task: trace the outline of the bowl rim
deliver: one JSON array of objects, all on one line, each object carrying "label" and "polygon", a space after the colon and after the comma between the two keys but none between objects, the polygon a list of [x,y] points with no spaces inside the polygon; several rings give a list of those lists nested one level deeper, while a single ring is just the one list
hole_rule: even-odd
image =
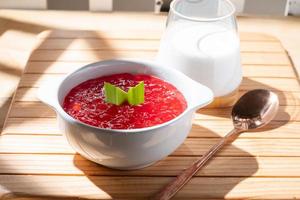
[{"label": "bowl rim", "polygon": [[[131,133],[140,133],[152,131],[156,129],[159,129],[174,123],[184,116],[185,115],[192,111],[194,111],[189,107],[189,103],[187,106],[185,110],[180,114],[174,118],[170,120],[163,123],[148,127],[141,128],[125,129],[119,129],[103,128],[87,124],[73,117],[67,113],[59,102],[59,95],[58,93],[61,87],[65,80],[73,74],[77,73],[88,68],[96,66],[99,66],[105,62],[129,62],[134,63],[140,65],[146,65],[147,67],[147,64],[152,65],[149,67],[160,68],[158,67],[156,62],[149,60],[134,59],[130,59],[126,58],[127,59],[111,59],[99,61],[85,65],[76,70],[69,73],[61,80],[57,88],[55,95],[58,107],[55,107],[55,108],[59,114],[63,116],[64,120],[66,120],[70,122],[75,123],[84,127],[93,129],[99,131],[109,133],[118,133],[122,134]],[[178,75],[187,76],[183,74],[182,73],[170,68],[167,69],[174,72],[171,73],[177,73]],[[202,105],[199,107],[203,107],[209,104],[212,100],[211,101],[206,103]],[[185,98],[187,97],[183,94]]]}]

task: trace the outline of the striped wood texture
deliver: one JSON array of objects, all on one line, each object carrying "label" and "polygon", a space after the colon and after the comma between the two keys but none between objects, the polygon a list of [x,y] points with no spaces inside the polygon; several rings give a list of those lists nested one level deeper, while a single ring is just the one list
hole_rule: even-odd
[{"label": "striped wood texture", "polygon": [[[153,32],[111,32],[67,31],[58,30],[45,32],[39,35],[39,44],[31,56],[14,97],[14,102],[10,110],[0,141],[0,196],[15,199],[75,199],[79,198],[88,199],[145,199],[156,192],[166,183],[206,151],[232,128],[229,108],[219,109],[203,109],[196,113],[192,131],[182,146],[177,149],[172,155],[152,166],[141,170],[129,171],[123,171],[111,170],[86,160],[72,150],[56,126],[55,112],[40,102],[36,97],[37,89],[48,80],[54,81],[85,64],[104,59],[123,57],[132,57],[153,58],[158,48],[160,34]],[[251,89],[260,88],[266,88],[278,93],[280,100],[280,111],[272,123],[258,132],[244,133],[232,144],[227,146],[176,195],[174,199],[289,199],[300,198],[300,86],[295,71],[287,54],[279,41],[272,36],[255,33],[240,33],[244,78],[240,88],[239,95]]]}]

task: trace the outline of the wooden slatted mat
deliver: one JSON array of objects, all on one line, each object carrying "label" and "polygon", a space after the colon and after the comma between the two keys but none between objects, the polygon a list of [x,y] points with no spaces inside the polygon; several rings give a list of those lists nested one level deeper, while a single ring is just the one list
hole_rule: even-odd
[{"label": "wooden slatted mat", "polygon": [[[64,198],[127,199],[145,199],[156,192],[165,184],[205,152],[232,128],[229,108],[219,109],[203,109],[198,112],[193,123],[193,129],[184,143],[170,156],[150,167],[141,170],[129,171],[111,170],[86,160],[72,150],[56,126],[55,112],[36,98],[37,89],[48,80],[54,81],[60,78],[65,74],[85,64],[104,59],[126,57],[153,58],[158,48],[160,33],[142,32],[112,32],[66,31],[59,30],[42,33],[39,37],[39,46],[33,51],[19,85],[2,134],[0,138],[0,193],[3,197],[29,199],[33,198],[60,199]],[[274,121],[259,132],[244,133],[232,144],[227,146],[178,193],[174,199],[289,199],[300,198],[300,87],[296,74],[288,56],[281,44],[276,38],[267,35],[251,33],[241,33],[242,62],[244,71],[244,78],[240,88],[240,95],[249,89],[262,88],[269,89],[277,93],[280,99],[280,110]]]}]

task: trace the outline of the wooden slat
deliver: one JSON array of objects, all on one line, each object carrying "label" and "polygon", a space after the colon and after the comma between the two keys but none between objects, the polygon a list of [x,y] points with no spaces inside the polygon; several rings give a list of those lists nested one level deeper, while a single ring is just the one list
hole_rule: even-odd
[{"label": "wooden slat", "polygon": [[73,71],[81,67],[90,63],[91,62],[56,62],[38,61],[33,61],[35,62],[30,61],[27,63],[27,67],[25,69],[25,73],[40,73],[38,74],[47,73],[68,73]]},{"label": "wooden slat", "polygon": [[[218,120],[222,120],[225,118],[230,118],[231,114],[231,108],[225,108],[219,109],[215,108],[211,109],[208,109],[204,108],[206,109],[201,109],[197,112],[196,117],[196,119],[201,119]],[[277,114],[274,118],[274,121],[286,121],[284,122],[291,121],[299,121],[300,119],[300,107],[290,106],[280,106]]]},{"label": "wooden slat", "polygon": [[40,117],[38,118],[47,117],[54,117],[56,116],[55,111],[46,105],[40,102],[15,102],[12,106],[9,115],[9,117]]},{"label": "wooden slat", "polygon": [[[72,197],[98,199],[145,199],[157,192],[160,188],[171,180],[171,177],[125,177],[121,176],[117,177],[77,176],[46,176],[8,175],[2,175],[0,178],[0,184],[3,186],[0,190],[0,194],[7,194],[9,190],[14,191],[16,196],[29,194],[50,197],[48,196],[59,197]],[[189,200],[194,199],[221,199],[225,197],[229,199],[295,199],[300,197],[300,178],[233,178],[195,177],[173,198],[178,200],[185,199]]]},{"label": "wooden slat", "polygon": [[[158,50],[159,46],[159,40],[145,40],[141,39],[137,40],[129,39],[131,40],[121,39],[117,40],[113,39],[110,40],[98,38],[100,39],[87,39],[89,38],[83,39],[79,38],[69,39],[61,39],[58,38],[54,39],[41,40],[40,43],[41,43],[38,47],[39,50],[154,50]],[[282,47],[280,42],[260,41],[259,42],[253,41],[241,41],[241,51],[244,52],[285,52],[284,48]]]},{"label": "wooden slat", "polygon": [[273,91],[277,93],[283,92],[285,91],[298,92],[300,91],[300,87],[299,82],[297,79],[287,78],[250,78],[244,77],[241,85],[240,86],[240,90],[246,90],[246,91],[254,89],[268,89]]},{"label": "wooden slat", "polygon": [[[20,118],[29,117],[55,117],[56,113],[51,108],[44,104],[40,102],[15,102],[13,105],[9,114],[9,117],[22,117]],[[200,110],[196,115],[196,119],[222,120],[230,118],[231,108],[224,108],[222,109],[200,109]],[[285,121],[289,120],[294,121],[300,121],[300,107],[288,106],[281,106],[279,109],[278,113],[275,117],[274,121]]]},{"label": "wooden slat", "polygon": [[281,53],[285,52],[285,50],[282,46],[280,42],[273,42],[267,41],[269,42],[261,41],[258,42],[254,41],[241,41],[241,47],[240,45],[241,51],[242,52],[262,52],[266,53],[275,52]]},{"label": "wooden slat", "polygon": [[1,135],[8,134],[24,134],[41,135],[45,134],[46,135],[62,135],[61,131],[59,130],[56,118],[7,118],[6,126],[3,129]]},{"label": "wooden slat", "polygon": [[[270,77],[287,78],[291,78],[295,77],[295,73],[292,67],[288,65],[244,65],[243,68],[243,75],[246,77]],[[47,73],[69,73],[87,64],[89,64],[89,62],[46,62],[40,61],[42,62],[36,61],[38,62],[28,62],[27,64],[27,68],[25,69],[25,73],[36,73],[40,74]]]},{"label": "wooden slat", "polygon": [[[62,39],[56,38],[58,39],[49,39],[42,41],[40,46],[37,48],[40,50],[97,50],[157,50],[159,46],[159,40],[154,40],[132,39],[128,40],[124,39],[114,40],[100,39],[82,39],[78,38],[74,39]],[[280,44],[275,43],[265,42],[265,47],[260,47],[267,49],[267,47],[275,49],[280,50]]]},{"label": "wooden slat", "polygon": [[148,59],[152,58],[156,55],[156,51],[144,51],[134,50],[130,51],[126,50],[66,50],[68,51],[62,50],[35,50],[31,55],[29,59],[31,61],[60,61],[75,62],[73,61],[80,62],[91,62],[105,59],[126,58],[144,58]]},{"label": "wooden slat", "polygon": [[[45,197],[51,199],[60,199],[68,197],[72,197],[78,199],[113,199],[105,190],[106,189],[101,189],[101,185],[95,185],[88,177],[82,176],[41,176],[19,175],[0,175],[0,183],[2,187],[0,189],[0,194],[3,199],[21,199],[25,198],[31,199],[32,196],[41,196],[38,198],[42,199]],[[96,177],[95,181],[101,181],[97,184],[101,183],[105,185],[106,184],[102,182],[102,178],[107,179],[104,177]]]},{"label": "wooden slat", "polygon": [[[38,135],[62,135],[62,132],[58,128],[57,123],[55,118],[8,118],[6,126],[2,132],[2,136],[4,134]],[[253,132],[244,133],[239,136],[241,138],[300,138],[299,129],[300,131],[300,122],[292,122],[276,121],[272,121],[270,124],[264,127],[257,131]],[[225,136],[233,127],[231,119],[217,120],[202,120],[193,120],[193,127],[188,137],[205,138],[217,138]]]},{"label": "wooden slat", "polygon": [[[300,85],[298,84],[298,80],[295,78],[250,78],[244,77],[240,87],[240,90],[248,90],[260,88],[273,90],[274,91],[279,93],[279,92],[283,91],[296,92],[300,92]],[[39,87],[42,85],[46,83],[46,84],[50,82],[56,82],[62,79],[62,78],[66,76],[62,74],[45,74],[42,76],[39,74],[23,74],[22,78],[20,81],[19,87]]]},{"label": "wooden slat", "polygon": [[[300,106],[300,92],[277,92],[277,94],[279,98],[279,102],[281,106],[289,105],[290,106]],[[38,88],[19,88],[16,93],[15,100],[16,101],[29,101],[34,102],[41,101],[37,98]],[[239,91],[238,97],[239,96],[243,95],[246,91]]]},{"label": "wooden slat", "polygon": [[[141,30],[136,31],[132,31],[121,29],[123,30],[113,31],[107,31],[103,30],[99,31],[85,31],[81,30],[79,31],[69,30],[71,31],[63,30],[54,30],[44,31],[40,33],[37,37],[37,38],[42,39],[50,39],[57,38],[61,39],[62,38],[66,39],[83,38],[90,38],[95,39],[99,38],[106,39],[136,39],[153,40],[157,40],[161,38],[161,33],[162,35],[163,30],[149,30],[145,31]],[[267,37],[261,35],[259,36],[254,36],[259,40],[268,40],[275,41]],[[246,38],[250,38],[248,37],[246,36]]]},{"label": "wooden slat", "polygon": [[[29,59],[31,61],[50,61],[55,62],[59,61],[70,62],[93,62],[105,59],[122,58],[142,58],[153,59],[157,53],[156,51],[142,51],[134,50],[130,51],[120,50],[35,50],[31,55]],[[241,53],[242,57],[241,64],[247,64],[252,65],[250,64],[271,65],[292,65],[286,53],[256,53]]]},{"label": "wooden slat", "polygon": [[38,74],[23,74],[23,75],[20,81],[19,86],[20,87],[39,87],[46,83],[46,84],[50,82],[54,83],[61,80],[67,75],[61,74],[42,74],[44,75]]},{"label": "wooden slat", "polygon": [[294,71],[292,67],[287,65],[288,66],[279,66],[273,65],[269,66],[263,65],[244,65],[243,68],[243,76],[246,77],[266,77],[275,78],[273,77],[282,78],[293,78],[296,76]]},{"label": "wooden slat", "polygon": [[75,153],[74,151],[69,145],[65,138],[61,136],[24,136],[16,135],[12,136],[8,135],[2,135],[0,138],[0,153],[10,153],[8,154],[15,153],[41,153],[62,154],[60,153],[67,154],[71,154]]},{"label": "wooden slat", "polygon": [[[223,148],[217,155],[222,156],[239,156],[239,157],[252,155],[253,156],[300,156],[300,147],[295,147],[300,144],[300,139],[249,139],[239,138],[234,141],[232,145],[229,145]],[[178,156],[189,155],[202,155],[220,139],[198,138],[188,138],[172,155]]]},{"label": "wooden slat", "polygon": [[37,96],[38,92],[38,88],[18,88],[15,96],[15,101],[25,101],[38,102],[40,101]]},{"label": "wooden slat", "polygon": [[[222,151],[217,154],[220,156],[238,156],[242,157],[257,156],[295,156],[300,157],[300,139],[257,139],[239,138],[231,145],[226,146]],[[53,136],[19,135],[2,135],[0,139],[0,153],[24,153],[55,154],[74,154],[75,152],[71,148],[65,138],[61,136]],[[217,138],[189,138],[171,155],[176,156],[198,156],[202,155],[220,139]]]},{"label": "wooden slat", "polygon": [[239,33],[240,37],[240,40],[245,41],[279,41],[279,39],[272,35],[261,33],[256,33],[258,32],[253,33],[249,32],[241,32]]},{"label": "wooden slat", "polygon": [[[300,131],[300,122],[273,121],[266,126],[255,131],[249,132],[244,133],[239,136],[239,138],[300,138],[299,129]],[[224,137],[233,127],[231,119],[223,120],[208,120],[205,119],[201,120],[194,120],[192,129],[188,137],[197,137],[201,138],[206,137]]]},{"label": "wooden slat", "polygon": [[[59,38],[91,38],[114,39],[152,39],[156,40],[161,38],[161,33],[162,35],[163,30],[149,30],[145,31],[141,30],[135,31],[130,30],[132,31],[121,29],[123,30],[113,31],[103,31],[105,30],[99,31],[79,31],[69,30],[71,31],[63,30],[57,30],[45,31],[39,34],[38,38],[42,39],[42,38],[46,39]],[[260,33],[241,32],[240,35],[240,39],[243,41],[279,41],[277,38],[271,35]]]},{"label": "wooden slat", "polygon": [[[49,155],[27,154],[1,154],[0,174],[4,174],[55,175],[74,175],[121,176],[175,176],[195,161],[196,157],[168,157],[149,167],[140,170],[126,171],[118,171],[107,168],[87,160],[79,155]],[[274,157],[215,157],[200,171],[195,176],[204,176],[241,177],[249,176],[256,177],[264,176],[281,177],[300,177],[300,158]]]},{"label": "wooden slat", "polygon": [[291,62],[288,57],[286,53],[242,53],[242,61],[241,59],[242,64],[247,64],[252,65],[250,64],[268,65],[291,65]]},{"label": "wooden slat", "polygon": [[[11,97],[14,92],[19,81],[20,71],[15,69],[16,70],[8,69],[8,70],[1,66],[1,53],[0,51],[0,72],[1,86],[2,84],[0,91],[0,98],[11,98]],[[8,68],[10,68],[9,66]]]}]

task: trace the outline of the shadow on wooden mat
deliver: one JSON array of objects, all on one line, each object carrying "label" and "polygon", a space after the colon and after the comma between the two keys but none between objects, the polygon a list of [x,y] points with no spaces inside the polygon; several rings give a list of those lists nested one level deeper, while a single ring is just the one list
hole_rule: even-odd
[{"label": "shadow on wooden mat", "polygon": [[[250,89],[265,89],[273,91],[274,93],[278,95],[280,103],[280,107],[278,112],[273,121],[273,122],[276,121],[276,125],[272,124],[272,126],[267,124],[264,128],[255,130],[255,132],[270,130],[281,127],[282,126],[289,122],[291,118],[291,115],[286,111],[288,103],[285,94],[281,91],[269,85],[266,85],[259,82],[255,81],[250,78],[246,77],[243,78],[243,82],[242,84],[245,82],[253,88]],[[208,119],[212,116],[217,118],[221,118],[230,119],[231,117],[231,107],[227,108],[215,108],[201,109],[197,111],[197,113],[202,115],[203,120]],[[239,92],[239,97],[247,91],[243,90]],[[293,111],[294,115],[298,115],[300,111],[294,110]]]},{"label": "shadow on wooden mat", "polygon": [[[81,155],[74,155],[74,165],[84,173],[93,183],[115,199],[146,199],[158,192],[162,187],[187,167],[191,164],[215,143],[220,139],[217,138],[189,138],[184,144],[179,147],[175,153],[151,166],[143,169],[130,171],[124,171],[111,169],[98,165],[87,160],[82,160]],[[223,199],[235,186],[246,178],[251,176],[258,170],[258,164],[255,157],[233,145],[225,147],[230,150],[224,155],[218,155],[208,162],[206,166],[178,193],[174,199],[195,199],[199,198],[204,199]],[[198,141],[204,141],[207,145],[199,149],[193,145],[198,145]],[[212,135],[218,135],[211,130],[205,129]],[[235,157],[240,154],[240,157]],[[192,145],[189,141],[193,143]]]}]

